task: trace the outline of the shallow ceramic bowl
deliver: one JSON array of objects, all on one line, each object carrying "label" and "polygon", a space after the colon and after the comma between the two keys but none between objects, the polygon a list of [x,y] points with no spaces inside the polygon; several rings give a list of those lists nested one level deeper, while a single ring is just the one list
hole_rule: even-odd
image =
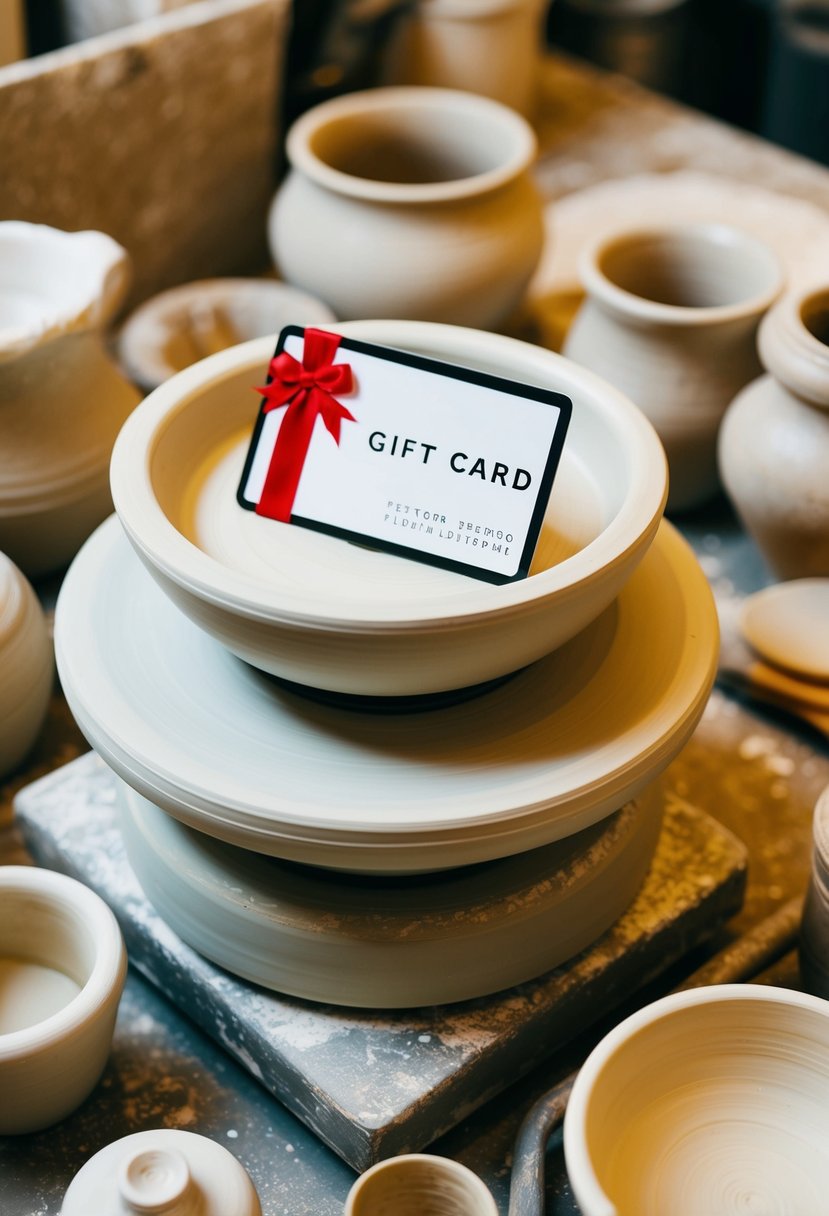
[{"label": "shallow ceramic bowl", "polygon": [[256,412],[251,386],[261,382],[273,348],[270,339],[257,340],[218,354],[183,372],[152,394],[134,413],[120,434],[112,460],[112,486],[116,509],[135,548],[163,589],[186,614],[240,657],[266,671],[304,685],[361,695],[416,695],[473,685],[509,673],[551,652],[594,620],[613,600],[652,541],[662,514],[667,489],[665,456],[653,429],[633,404],[594,375],[545,350],[504,337],[430,323],[378,321],[332,327],[345,334],[466,365],[563,392],[574,400],[573,416],[530,577],[501,587],[262,518],[235,505],[235,495]]},{"label": "shallow ceramic bowl", "polygon": [[[30,974],[24,996],[17,998],[21,1016],[14,1016],[14,976],[0,968],[4,1033],[0,1033],[0,1134],[23,1133],[42,1129],[64,1118],[87,1097],[101,1074],[109,1053],[116,1013],[126,973],[126,954],[115,916],[97,895],[74,879],[49,871],[26,866],[0,866],[0,964],[42,969],[39,976]],[[55,978],[62,988],[55,994]]]},{"label": "shallow ceramic bowl", "polygon": [[33,745],[46,715],[52,686],[54,667],[53,650],[43,612],[31,586],[19,570],[4,554],[0,553],[0,777],[16,767]]},{"label": "shallow ceramic bowl", "polygon": [[168,290],[143,303],[128,318],[119,335],[118,354],[127,374],[146,391],[150,391],[181,370],[218,351],[256,337],[276,334],[287,324],[326,326],[336,318],[323,302],[284,283],[265,279],[221,278],[188,283]]},{"label": "shallow ceramic bowl", "polygon": [[589,1056],[576,1081],[565,1118],[564,1143],[568,1173],[583,1216],[748,1216],[810,1216],[826,1210],[829,1176],[829,1002],[793,991],[750,985],[723,985],[675,994],[642,1009],[613,1030]]}]

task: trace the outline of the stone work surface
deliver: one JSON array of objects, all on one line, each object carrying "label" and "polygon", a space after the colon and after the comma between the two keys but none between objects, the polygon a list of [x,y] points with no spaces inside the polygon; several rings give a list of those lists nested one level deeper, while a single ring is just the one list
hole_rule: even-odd
[{"label": "stone work surface", "polygon": [[105,231],[129,249],[134,265],[132,304],[172,284],[192,279],[259,269],[266,264],[265,217],[275,183],[282,62],[290,0],[205,0],[159,18],[0,69],[0,219],[22,219],[71,230],[90,228]]},{"label": "stone work surface", "polygon": [[669,803],[660,844],[646,881],[630,909],[589,951],[537,980],[482,1000],[424,1010],[382,1013],[342,1010],[269,993],[237,979],[199,957],[166,926],[144,896],[127,863],[120,832],[113,779],[102,762],[90,754],[20,792],[15,802],[17,817],[32,856],[40,864],[72,874],[100,893],[119,918],[132,964],[358,1170],[382,1157],[422,1148],[488,1098],[714,932],[740,907],[745,883],[745,850],[729,832],[695,809],[680,803]]}]

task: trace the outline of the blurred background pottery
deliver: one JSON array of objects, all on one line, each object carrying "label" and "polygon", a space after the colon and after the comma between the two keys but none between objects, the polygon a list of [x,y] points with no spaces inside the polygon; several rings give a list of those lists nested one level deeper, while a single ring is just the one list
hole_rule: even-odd
[{"label": "blurred background pottery", "polygon": [[148,393],[177,372],[218,351],[256,337],[273,335],[274,341],[283,327],[291,324],[324,326],[336,319],[326,304],[281,282],[264,279],[220,278],[189,283],[166,291],[145,302],[129,316],[119,334],[118,351],[122,366],[131,379]]},{"label": "blurred background pottery", "polygon": [[800,970],[803,986],[812,993],[825,999],[829,999],[829,786],[821,794],[816,803],[813,824],[813,847],[811,877],[804,907],[800,941]]},{"label": "blurred background pottery", "polygon": [[494,327],[517,307],[539,259],[543,241],[542,207],[530,170],[537,151],[533,131],[520,115],[489,99],[452,90],[417,88],[388,88],[347,95],[316,107],[297,120],[287,136],[287,152],[292,169],[273,202],[268,223],[270,247],[278,270],[287,281],[325,301],[340,318],[390,317],[440,321],[483,329]]},{"label": "blurred background pottery", "polygon": [[0,1094],[0,1134],[16,1134],[36,1131],[56,1123],[80,1105],[98,1081],[108,1055],[128,961],[115,917],[99,896],[76,880],[41,868],[0,865]]},{"label": "blurred background pottery", "polygon": [[587,297],[563,345],[566,356],[600,374],[632,398],[653,424],[667,452],[670,480],[668,511],[695,507],[713,496],[719,488],[716,454],[717,434],[722,415],[735,393],[756,375],[759,365],[754,344],[758,322],[782,288],[780,263],[770,249],[742,231],[719,224],[692,224],[621,230],[600,237],[584,253],[580,266]]},{"label": "blurred background pottery", "polygon": [[583,1216],[697,1216],[701,1213],[771,1212],[799,1216],[823,1210],[829,1181],[829,1159],[825,1150],[829,1131],[829,1004],[811,995],[780,988],[731,984],[693,989],[668,996],[635,1013],[610,1032],[592,1052],[576,1079],[565,1117],[564,1144],[568,1174]]},{"label": "blurred background pottery", "polygon": [[759,329],[758,344],[761,361],[769,373],[753,382],[736,397],[726,414],[720,438],[719,455],[723,483],[742,520],[778,578],[829,577],[829,289],[823,287],[787,295],[773,308]]},{"label": "blurred background pottery", "polygon": [[34,743],[46,714],[53,683],[54,665],[53,650],[43,612],[31,586],[22,574],[4,554],[0,553],[0,777],[12,771],[26,755]]},{"label": "blurred background pottery", "polygon": [[11,221],[0,223],[0,547],[29,576],[66,565],[85,538],[112,509],[107,472],[111,447],[121,425],[140,397],[106,353],[101,332],[121,303],[128,281],[127,254],[114,240],[99,232],[67,233],[41,225]]},{"label": "blurred background pottery", "polygon": [[138,1132],[108,1144],[87,1161],[72,1181],[64,1196],[60,1216],[176,1216],[261,1216],[261,1207],[252,1181],[238,1160],[223,1146],[207,1137],[176,1129],[159,1128]]},{"label": "blurred background pottery", "polygon": [[384,75],[387,84],[433,86],[458,89],[491,97],[526,115],[533,109],[540,55],[542,19],[547,6],[545,0],[419,0],[404,11],[395,28],[385,56]]}]

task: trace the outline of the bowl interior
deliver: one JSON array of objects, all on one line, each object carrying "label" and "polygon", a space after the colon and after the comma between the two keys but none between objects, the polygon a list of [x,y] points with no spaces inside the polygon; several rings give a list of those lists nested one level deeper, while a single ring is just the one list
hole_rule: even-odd
[{"label": "bowl interior", "polygon": [[804,1215],[824,1209],[829,1177],[829,1017],[816,1009],[767,1000],[733,998],[675,1009],[623,1041],[598,1074],[590,1095],[585,1119],[586,1147],[600,1186],[615,1208],[616,1216],[692,1216],[748,1212]]},{"label": "bowl interior", "polygon": [[78,911],[45,893],[10,888],[0,891],[0,1036],[38,1024],[69,1004],[89,980],[95,963],[96,951],[92,934]]},{"label": "bowl interior", "polygon": [[[203,384],[181,397],[156,431],[148,458],[152,492],[168,521],[184,537],[223,566],[264,586],[279,589],[280,599],[304,608],[325,606],[335,591],[338,609],[395,610],[409,616],[433,600],[456,602],[459,611],[481,594],[482,583],[463,575],[365,548],[298,527],[286,527],[238,507],[235,495],[258,406],[252,386],[263,381],[263,367],[253,360]],[[531,577],[553,569],[595,541],[615,518],[632,492],[633,468],[620,451],[619,437],[588,401],[576,403],[531,570]],[[518,353],[508,358],[476,359],[474,366],[536,385],[557,388],[549,371],[525,366]],[[446,350],[436,352],[426,344],[404,344],[420,353],[446,358]]]}]

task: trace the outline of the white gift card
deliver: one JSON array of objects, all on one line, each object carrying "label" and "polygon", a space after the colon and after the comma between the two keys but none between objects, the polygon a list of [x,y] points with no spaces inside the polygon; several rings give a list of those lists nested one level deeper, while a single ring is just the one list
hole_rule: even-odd
[{"label": "white gift card", "polygon": [[397,350],[294,326],[282,330],[238,491],[239,504],[261,514],[447,568],[493,583],[503,583],[527,576],[570,419],[571,400],[559,393]]}]

